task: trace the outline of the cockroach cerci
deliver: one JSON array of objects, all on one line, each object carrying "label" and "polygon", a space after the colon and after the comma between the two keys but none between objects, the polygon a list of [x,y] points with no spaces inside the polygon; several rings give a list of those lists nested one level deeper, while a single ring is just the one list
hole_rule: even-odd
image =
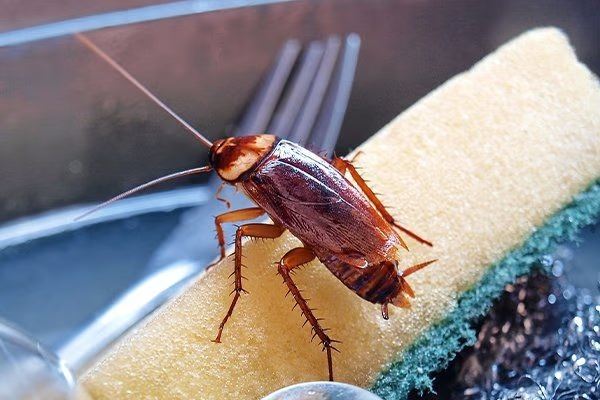
[{"label": "cockroach cerci", "polygon": [[[273,223],[250,223],[239,226],[235,235],[233,299],[219,327],[214,342],[221,342],[223,330],[244,290],[242,280],[242,241],[243,237],[264,238],[278,238],[288,229],[303,245],[284,254],[277,266],[280,275],[326,352],[329,379],[333,380],[332,351],[336,342],[325,331],[295,284],[290,272],[296,268],[317,259],[348,288],[367,301],[381,305],[382,318],[388,319],[388,304],[404,308],[411,306],[407,297],[414,297],[414,293],[405,278],[435,261],[424,262],[400,271],[397,262],[401,248],[408,249],[397,230],[404,232],[421,243],[431,246],[431,243],[396,223],[350,161],[337,157],[327,160],[296,144],[269,134],[225,138],[212,143],[190,126],[159,100],[118,64],[83,35],[77,34],[79,40],[101,57],[160,106],[173,116],[209,148],[210,165],[179,172],[149,182],[119,195],[86,213],[82,217],[110,203],[158,183],[178,177],[215,170],[224,183],[235,186],[255,203],[256,207],[226,212],[216,217],[215,221],[221,258],[226,256],[222,224],[254,219],[267,214]],[[344,176],[347,172],[353,177],[356,187]]]}]

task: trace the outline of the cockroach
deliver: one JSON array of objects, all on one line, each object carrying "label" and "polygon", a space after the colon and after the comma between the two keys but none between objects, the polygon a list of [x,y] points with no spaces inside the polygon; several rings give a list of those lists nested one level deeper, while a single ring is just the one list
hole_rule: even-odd
[{"label": "cockroach", "polygon": [[[270,134],[261,134],[221,139],[213,143],[188,124],[85,36],[76,33],[77,39],[106,61],[122,75],[178,121],[204,145],[209,148],[209,165],[164,176],[123,193],[92,209],[81,217],[122,198],[161,182],[187,175],[215,171],[223,182],[233,186],[252,200],[257,206],[226,212],[214,218],[221,260],[226,257],[225,240],[222,224],[240,222],[268,215],[273,223],[247,223],[238,227],[235,236],[233,298],[212,342],[220,343],[223,330],[244,290],[242,279],[242,239],[246,237],[276,239],[287,230],[302,242],[302,246],[289,250],[277,264],[278,272],[326,352],[329,379],[333,380],[332,350],[336,341],[328,335],[292,278],[290,272],[316,258],[348,288],[367,301],[380,305],[383,318],[388,320],[388,304],[403,308],[410,307],[409,297],[414,297],[414,292],[405,278],[437,260],[431,260],[399,271],[398,260],[401,249],[408,249],[398,230],[427,246],[432,244],[396,222],[350,161],[339,157],[327,160],[299,145]],[[350,173],[355,185],[344,176]]]}]

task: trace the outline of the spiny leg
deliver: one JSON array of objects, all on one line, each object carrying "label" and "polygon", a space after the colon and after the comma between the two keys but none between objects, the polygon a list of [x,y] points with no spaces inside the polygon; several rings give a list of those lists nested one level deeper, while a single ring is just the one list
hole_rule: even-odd
[{"label": "spiny leg", "polygon": [[[414,239],[421,243],[433,247],[432,243],[406,228],[396,222],[386,209],[376,195],[370,188],[351,162],[342,158],[335,156],[331,164],[343,174],[348,170],[358,186],[373,204],[383,217],[387,221],[394,226]],[[405,248],[407,246],[403,244]]]},{"label": "spiny leg", "polygon": [[293,249],[286,253],[279,263],[278,270],[289,290],[306,319],[310,324],[314,332],[313,339],[316,335],[321,342],[327,354],[328,370],[329,380],[333,382],[333,370],[331,349],[338,351],[331,345],[337,341],[330,339],[319,323],[320,319],[315,317],[311,309],[308,305],[306,299],[304,299],[300,291],[293,281],[290,273],[294,268],[312,261],[316,256],[310,248],[303,247]]},{"label": "spiny leg", "polygon": [[220,251],[220,256],[222,260],[225,256],[225,239],[223,229],[221,225],[226,222],[238,222],[253,219],[261,216],[265,214],[265,212],[262,208],[258,207],[251,207],[253,208],[248,208],[231,211],[222,214],[215,217],[215,223]]},{"label": "spiny leg", "polygon": [[220,343],[222,332],[226,323],[231,316],[242,291],[248,293],[243,289],[242,282],[242,241],[242,237],[270,238],[274,239],[282,235],[285,229],[279,225],[262,224],[256,223],[254,224],[246,224],[239,227],[236,232],[235,247],[234,272],[231,274],[234,275],[234,296],[230,306],[218,329],[218,333],[213,342]]}]

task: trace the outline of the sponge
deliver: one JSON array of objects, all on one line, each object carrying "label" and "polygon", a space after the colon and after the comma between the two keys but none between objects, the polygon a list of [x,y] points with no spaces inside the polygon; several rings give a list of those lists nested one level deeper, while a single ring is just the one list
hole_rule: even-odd
[{"label": "sponge", "polygon": [[[367,302],[348,290],[318,262],[313,262],[294,276],[334,339],[343,341],[334,357],[335,379],[373,389],[385,398],[401,399],[412,389],[428,387],[428,373],[443,366],[460,347],[474,341],[469,321],[484,313],[504,284],[527,272],[536,257],[558,239],[574,234],[578,227],[591,222],[600,212],[600,85],[594,76],[577,60],[563,33],[548,27],[526,33],[477,63],[471,70],[452,79],[411,107],[359,148],[358,167],[401,223],[434,242],[434,249],[406,240],[411,249],[399,262],[402,266],[437,257],[440,262],[407,278],[416,293],[411,310],[390,308],[390,320],[382,320],[378,306]],[[230,301],[232,260],[225,260],[200,276],[194,284],[143,322],[119,342],[81,378],[84,385],[95,399],[256,399],[288,384],[327,379],[327,362],[317,343],[310,343],[310,331],[297,309],[292,311],[293,302],[272,265],[287,251],[300,243],[288,233],[276,241],[250,241],[244,245],[248,295],[242,296],[219,345],[211,342]]]}]

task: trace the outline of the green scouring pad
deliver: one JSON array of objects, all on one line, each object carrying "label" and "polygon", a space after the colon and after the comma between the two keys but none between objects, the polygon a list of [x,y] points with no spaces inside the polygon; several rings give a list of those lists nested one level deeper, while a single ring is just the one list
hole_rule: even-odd
[{"label": "green scouring pad", "polygon": [[[580,227],[597,219],[600,209],[600,84],[589,70],[579,63],[565,36],[556,29],[538,29],[525,34],[508,43],[464,73],[453,78],[401,114],[361,147],[362,154],[357,161],[362,173],[399,221],[435,243],[433,249],[408,240],[410,251],[399,261],[402,267],[437,257],[439,262],[407,278],[416,293],[411,309],[390,308],[390,320],[382,319],[379,306],[366,302],[350,291],[317,261],[297,273],[296,279],[334,339],[343,341],[334,357],[335,379],[370,388],[386,399],[404,399],[410,389],[430,386],[429,373],[444,367],[459,349],[476,339],[470,323],[485,313],[505,285],[526,272],[556,241],[572,237]],[[222,261],[120,340],[82,378],[82,382],[95,399],[257,399],[281,387],[300,382],[327,379],[327,362],[319,346],[310,342],[310,330],[297,310],[291,311],[293,305],[273,266],[285,252],[300,243],[288,233],[276,241],[251,241],[244,245],[248,295],[242,296],[219,345],[211,342],[230,301],[231,259]]]},{"label": "green scouring pad", "polygon": [[370,389],[385,399],[405,399],[409,392],[414,389],[422,391],[432,388],[432,380],[427,372],[438,371],[445,367],[464,346],[474,345],[477,338],[472,322],[486,314],[492,303],[502,292],[507,284],[513,283],[517,277],[528,274],[534,266],[539,265],[540,257],[548,254],[556,243],[576,239],[577,232],[582,228],[595,222],[600,216],[600,182],[596,181],[585,191],[576,196],[572,202],[557,213],[550,217],[546,223],[526,240],[521,247],[510,252],[500,261],[491,266],[478,283],[472,288],[461,294],[456,307],[442,320],[431,327],[393,363],[378,378]]}]

